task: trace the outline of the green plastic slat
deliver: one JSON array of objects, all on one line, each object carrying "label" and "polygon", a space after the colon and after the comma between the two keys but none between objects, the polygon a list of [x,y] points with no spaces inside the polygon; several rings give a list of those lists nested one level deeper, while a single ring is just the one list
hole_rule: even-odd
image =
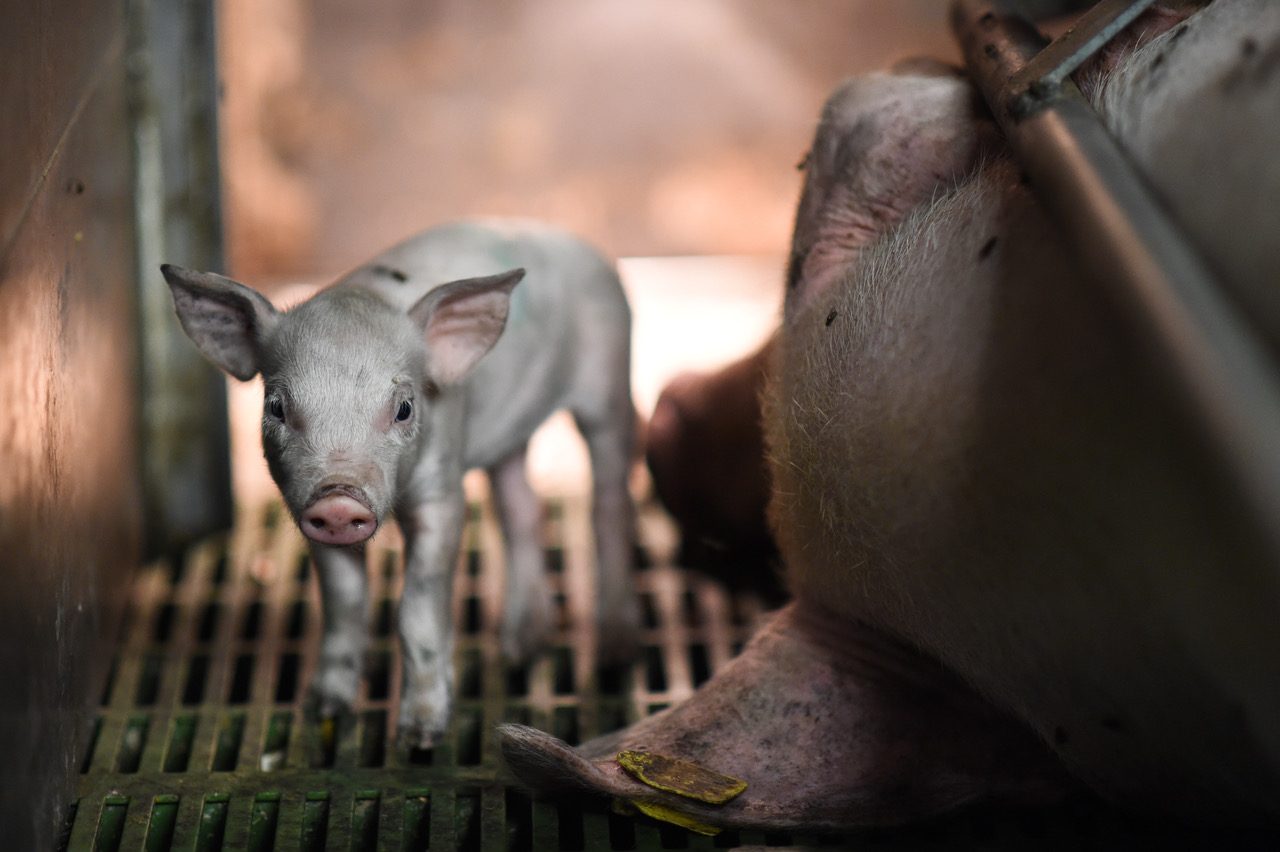
[{"label": "green plastic slat", "polygon": [[111,795],[103,800],[93,840],[94,852],[116,852],[121,849],[121,843],[124,835],[129,803],[128,797]]},{"label": "green plastic slat", "polygon": [[154,797],[149,816],[144,847],[145,852],[168,852],[172,849],[179,808],[179,798],[168,793]]},{"label": "green plastic slat", "polygon": [[[290,525],[238,530],[229,538],[203,542],[185,554],[181,576],[160,567],[142,569],[135,585],[135,621],[121,648],[108,704],[97,710],[100,720],[67,839],[69,852],[91,852],[96,845],[148,852],[213,852],[217,850],[452,850],[460,848],[501,852],[559,849],[563,838],[583,850],[613,849],[616,841],[645,850],[682,835],[655,824],[530,798],[507,786],[492,728],[498,721],[519,721],[583,740],[670,696],[649,692],[643,664],[615,677],[609,696],[602,695],[571,629],[553,637],[554,652],[513,673],[501,663],[493,614],[499,611],[502,555],[486,550],[499,541],[491,509],[478,507],[466,536],[478,551],[461,559],[479,570],[458,572],[455,599],[480,625],[473,633],[459,625],[456,662],[459,699],[452,728],[432,751],[412,754],[396,746],[394,729],[398,698],[399,651],[393,622],[377,629],[383,601],[394,597],[400,581],[398,555],[372,547],[370,661],[376,664],[351,713],[332,725],[332,736],[306,714],[306,689],[321,629],[314,571],[298,572],[305,560],[300,538]],[[636,580],[653,602],[655,622],[647,644],[688,654],[688,647],[659,635],[671,626],[690,642],[711,643],[704,606],[698,627],[688,626],[684,576],[668,566],[654,565]],[[590,611],[582,596],[591,555],[576,552],[565,531],[585,524],[589,506],[568,500],[552,513],[547,528],[563,566],[551,581],[572,612]],[[748,626],[715,624],[717,641],[744,642]],[[263,584],[248,569],[265,559],[276,568]],[[197,702],[189,685],[194,671],[205,679]],[[756,612],[759,606],[748,603],[720,610]],[[703,840],[685,839],[687,848],[709,848]],[[681,671],[680,665],[662,659],[666,672]],[[677,588],[674,604],[660,589]]]}]

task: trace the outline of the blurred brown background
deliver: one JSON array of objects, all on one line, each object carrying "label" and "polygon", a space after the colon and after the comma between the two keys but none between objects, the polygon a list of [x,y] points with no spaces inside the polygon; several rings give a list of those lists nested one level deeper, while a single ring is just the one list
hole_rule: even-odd
[{"label": "blurred brown background", "polygon": [[580,233],[612,255],[783,254],[799,182],[795,171],[826,95],[841,78],[913,53],[953,56],[942,0],[376,0],[221,0],[219,37],[224,89],[222,123],[230,269],[250,281],[334,275],[385,246],[431,223],[471,214],[519,215],[551,220]]},{"label": "blurred brown background", "polygon": [[[320,285],[390,244],[433,223],[469,215],[513,215],[547,220],[576,231],[619,260],[633,310],[633,390],[639,411],[647,417],[663,385],[681,371],[713,369],[756,348],[775,325],[793,212],[801,181],[795,167],[806,150],[824,99],[840,80],[914,54],[955,56],[941,0],[282,0],[219,0],[224,198],[230,271],[285,304],[300,302]],[[256,434],[262,394],[257,383],[229,383],[235,489],[242,506],[273,498],[274,494]],[[566,416],[559,415],[534,437],[529,460],[533,483],[543,493],[573,494],[590,487],[585,450]]]}]

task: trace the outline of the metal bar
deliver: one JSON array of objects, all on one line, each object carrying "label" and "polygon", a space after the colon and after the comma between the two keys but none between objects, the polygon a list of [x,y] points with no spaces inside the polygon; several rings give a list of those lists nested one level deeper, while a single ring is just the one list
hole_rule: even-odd
[{"label": "metal bar", "polygon": [[1011,82],[1017,98],[1025,94],[1036,100],[1056,94],[1061,85],[1086,61],[1101,49],[1156,1],[1154,0],[1102,0],[1087,11],[1064,33],[1040,51],[1012,76]]},{"label": "metal bar", "polygon": [[954,0],[951,21],[961,44],[970,74],[981,89],[1035,191],[1085,265],[1128,308],[1166,376],[1217,456],[1217,462],[1236,488],[1273,555],[1280,558],[1280,377],[1257,333],[1224,294],[1198,255],[1156,201],[1093,109],[1069,79],[1028,113],[1012,81],[1043,49],[1046,41],[1031,25],[992,0]]}]

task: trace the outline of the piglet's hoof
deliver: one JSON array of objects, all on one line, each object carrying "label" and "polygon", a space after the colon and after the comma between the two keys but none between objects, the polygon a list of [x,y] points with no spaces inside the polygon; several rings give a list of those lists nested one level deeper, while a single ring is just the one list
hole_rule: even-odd
[{"label": "piglet's hoof", "polygon": [[417,683],[407,683],[403,686],[397,722],[397,741],[402,747],[410,749],[426,749],[434,747],[443,739],[448,729],[452,712],[452,699],[445,685],[452,681],[453,674],[450,668],[435,676],[424,677]]},{"label": "piglet's hoof", "polygon": [[337,719],[350,713],[352,705],[351,701],[334,695],[321,693],[313,689],[308,694],[304,707],[307,717],[313,721],[323,721]]},{"label": "piglet's hoof", "polygon": [[[688,701],[575,749],[546,734],[520,725],[499,728],[504,759],[522,782],[538,791],[612,796],[644,811],[682,824],[733,828],[838,830],[899,824],[935,816],[972,803],[1041,804],[1055,800],[1072,786],[1047,748],[1019,724],[997,712],[934,663],[860,625],[789,605],[776,616],[743,651]],[[676,769],[647,778],[634,768],[637,760]],[[704,796],[707,778],[723,794],[717,804]]]},{"label": "piglet's hoof", "polygon": [[407,726],[399,725],[397,732],[397,746],[403,751],[418,751],[431,749],[443,741],[446,731],[424,723],[412,723]]},{"label": "piglet's hoof", "polygon": [[349,713],[355,702],[360,678],[358,662],[353,656],[322,657],[318,665],[317,672],[311,684],[306,703],[306,709],[310,718],[322,720],[338,718]]},{"label": "piglet's hoof", "polygon": [[508,609],[504,615],[501,631],[501,649],[504,662],[511,666],[522,666],[531,661],[545,646],[554,626],[554,609],[549,591],[541,589],[527,595],[518,606],[508,605]]},{"label": "piglet's hoof", "polygon": [[600,614],[597,621],[597,664],[601,667],[611,667],[629,664],[640,656],[643,646],[640,624],[641,620],[639,606],[634,597],[629,597],[624,604],[612,607]]},{"label": "piglet's hoof", "polygon": [[425,718],[406,719],[402,717],[397,728],[397,746],[405,751],[431,749],[437,745],[444,739],[448,726],[448,718],[439,719]]}]

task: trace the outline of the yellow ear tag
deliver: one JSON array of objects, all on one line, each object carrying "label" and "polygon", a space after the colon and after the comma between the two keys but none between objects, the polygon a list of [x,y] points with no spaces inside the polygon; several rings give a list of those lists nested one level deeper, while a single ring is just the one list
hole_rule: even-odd
[{"label": "yellow ear tag", "polygon": [[323,748],[328,751],[333,749],[336,735],[336,721],[332,718],[326,718],[321,721],[320,728],[320,736]]},{"label": "yellow ear tag", "polygon": [[650,787],[709,804],[720,805],[732,800],[747,788],[747,782],[709,770],[689,761],[654,753],[635,751],[621,751],[614,760],[629,774]]},{"label": "yellow ear tag", "polygon": [[676,825],[703,835],[714,836],[720,833],[722,829],[702,823],[676,810],[655,804],[650,804],[638,801],[619,798],[613,798],[612,803],[612,811],[622,816],[633,817],[637,814],[637,810],[654,819]]}]

